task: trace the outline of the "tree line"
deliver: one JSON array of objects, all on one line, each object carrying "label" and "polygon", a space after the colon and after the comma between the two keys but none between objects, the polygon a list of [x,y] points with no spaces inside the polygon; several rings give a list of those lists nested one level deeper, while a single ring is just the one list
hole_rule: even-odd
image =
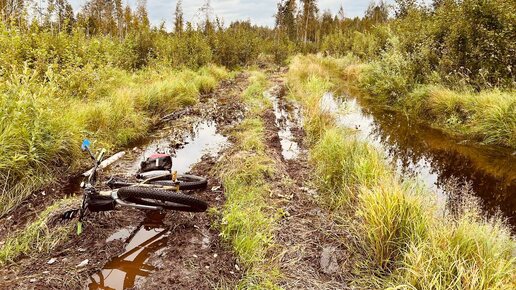
[{"label": "tree line", "polygon": [[516,2],[512,0],[435,0],[431,2],[414,0],[396,0],[394,5],[389,5],[383,0],[372,1],[362,17],[347,17],[345,7],[341,7],[335,15],[330,10],[321,11],[317,0],[279,0],[274,15],[275,23],[273,27],[257,26],[248,21],[236,21],[227,25],[214,13],[209,0],[199,7],[200,21],[194,23],[184,18],[183,1],[177,1],[175,9],[169,13],[173,23],[172,31],[167,31],[165,24],[151,25],[148,14],[146,0],[138,0],[133,8],[119,0],[88,0],[78,11],[74,11],[68,0],[0,0],[0,18],[6,30],[16,30],[20,33],[36,33],[83,35],[87,38],[104,38],[115,42],[131,56],[129,61],[123,61],[125,68],[141,68],[156,59],[164,60],[174,66],[180,65],[199,66],[211,61],[230,67],[246,65],[257,61],[282,63],[288,56],[298,52],[309,53],[321,52],[332,55],[345,55],[350,53],[364,61],[379,60],[387,51],[399,53],[410,62],[414,80],[426,81],[435,73],[452,84],[459,77],[478,87],[495,86],[514,86],[514,66],[516,51]]}]

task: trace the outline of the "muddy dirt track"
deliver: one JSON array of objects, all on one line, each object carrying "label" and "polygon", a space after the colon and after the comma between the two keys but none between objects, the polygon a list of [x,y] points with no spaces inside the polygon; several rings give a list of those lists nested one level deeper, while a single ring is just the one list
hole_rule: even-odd
[{"label": "muddy dirt track", "polygon": [[[89,215],[85,223],[85,232],[79,237],[75,236],[51,253],[25,257],[0,270],[0,289],[230,289],[235,287],[244,273],[229,245],[221,241],[218,230],[212,226],[218,217],[209,212],[200,214],[176,212],[160,213],[123,208],[113,212]],[[276,239],[277,246],[272,254],[279,263],[282,277],[278,284],[287,289],[346,289],[346,262],[351,260],[345,245],[348,238],[345,230],[338,227],[325,210],[320,209],[316,202],[317,194],[310,186],[310,173],[299,108],[285,97],[285,87],[282,78],[284,71],[269,72],[270,89],[266,93],[274,106],[263,113],[267,150],[281,172],[271,181],[271,196],[287,215],[279,222]],[[103,174],[104,178],[115,176],[127,179],[134,173],[143,157],[155,152],[175,152],[174,168],[180,172],[188,172],[209,178],[207,190],[191,193],[209,203],[212,208],[221,208],[225,199],[222,185],[213,172],[218,160],[232,146],[227,132],[244,118],[245,112],[240,96],[248,84],[248,75],[243,73],[231,81],[223,82],[214,93],[202,96],[199,104],[169,116],[163,126],[144,143],[137,146],[111,168]],[[17,222],[1,220],[0,227],[17,229],[48,205],[47,197],[35,193],[19,210],[28,213],[12,215]],[[67,186],[45,189],[54,197],[63,196],[66,190],[80,192],[75,183],[80,180],[76,178]]]},{"label": "muddy dirt track", "polygon": [[[188,193],[207,201],[213,209],[201,214],[177,212],[162,213],[123,208],[112,212],[92,214],[87,217],[82,236],[71,235],[67,241],[50,253],[23,256],[0,270],[0,289],[233,289],[246,272],[229,245],[221,240],[215,225],[219,218],[215,212],[223,206],[225,201],[224,186],[218,178],[215,169],[220,159],[231,152],[232,141],[229,132],[245,118],[247,112],[241,97],[249,82],[249,74],[241,73],[231,80],[223,81],[213,93],[202,95],[198,104],[169,115],[148,139],[129,150],[124,158],[101,174],[103,181],[112,176],[131,180],[143,158],[155,152],[174,154],[174,169],[181,173],[189,173],[207,177],[208,185],[206,190]],[[359,254],[349,249],[356,243],[348,228],[338,223],[328,210],[319,206],[317,192],[313,186],[300,110],[296,103],[285,96],[284,70],[268,71],[269,88],[264,95],[270,99],[272,106],[260,115],[265,126],[265,142],[267,155],[273,160],[279,172],[268,180],[270,187],[269,199],[284,213],[275,228],[275,244],[268,256],[278,266],[281,273],[278,284],[285,289],[350,289],[348,282],[353,280],[353,266],[358,264]],[[8,234],[21,229],[54,201],[72,193],[80,195],[80,177],[65,177],[62,181],[36,192],[8,216],[0,219],[0,245]],[[371,122],[367,120],[354,127],[363,129]],[[356,121],[352,112],[344,120]]]}]

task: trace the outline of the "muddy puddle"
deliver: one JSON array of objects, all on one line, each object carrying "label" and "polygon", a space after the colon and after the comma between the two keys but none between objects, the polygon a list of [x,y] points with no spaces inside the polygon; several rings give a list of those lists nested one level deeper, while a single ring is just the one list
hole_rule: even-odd
[{"label": "muddy puddle", "polygon": [[282,155],[285,160],[291,160],[296,158],[300,152],[300,148],[292,131],[295,126],[299,126],[300,118],[300,109],[293,104],[284,99],[284,88],[277,86],[265,92],[265,96],[272,102],[276,125],[278,128],[278,134],[280,141],[282,151]]},{"label": "muddy puddle", "polygon": [[173,155],[173,169],[180,173],[188,172],[194,164],[198,163],[203,155],[217,156],[220,151],[228,145],[228,139],[217,132],[217,126],[215,122],[210,120],[205,120],[195,123],[191,131],[185,133],[182,137],[182,141],[178,143],[174,138],[159,138],[151,141],[139,155],[130,167],[129,171],[134,173],[139,169],[141,161],[155,153],[165,153]]},{"label": "muddy puddle", "polygon": [[398,173],[405,176],[418,176],[431,189],[438,194],[439,199],[446,200],[451,196],[450,183],[456,184],[461,188],[470,188],[474,195],[480,197],[485,210],[493,214],[499,208],[512,225],[516,229],[516,157],[512,151],[505,148],[494,146],[475,145],[459,142],[438,130],[409,121],[406,117],[396,113],[374,108],[365,104],[361,100],[348,96],[336,99],[332,93],[326,93],[322,99],[322,107],[331,112],[338,113],[338,124],[351,128],[360,139],[366,139],[384,152],[388,159],[395,167]]},{"label": "muddy puddle", "polygon": [[154,212],[148,212],[144,221],[136,229],[128,228],[121,229],[110,236],[105,242],[110,242],[120,239],[126,240],[126,245],[124,253],[118,256],[113,258],[105,265],[103,269],[90,277],[90,282],[87,289],[126,289],[131,288],[140,283],[156,268],[148,262],[150,257],[166,246],[169,232],[168,228],[163,223],[164,213]]}]

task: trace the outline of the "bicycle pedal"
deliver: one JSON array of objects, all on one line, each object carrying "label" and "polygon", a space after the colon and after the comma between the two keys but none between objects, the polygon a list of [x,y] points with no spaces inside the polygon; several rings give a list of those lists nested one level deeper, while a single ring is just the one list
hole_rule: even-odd
[{"label": "bicycle pedal", "polygon": [[70,210],[63,213],[61,217],[62,220],[70,220],[76,217],[78,214],[80,210],[81,209],[72,209],[74,210]]}]

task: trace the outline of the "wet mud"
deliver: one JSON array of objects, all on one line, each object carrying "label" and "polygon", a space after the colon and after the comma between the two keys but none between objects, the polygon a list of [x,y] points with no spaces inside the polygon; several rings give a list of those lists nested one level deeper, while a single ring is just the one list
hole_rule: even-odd
[{"label": "wet mud", "polygon": [[[351,265],[355,258],[349,248],[353,243],[347,227],[337,224],[328,211],[320,206],[318,202],[318,194],[312,183],[311,167],[308,161],[308,148],[304,141],[305,135],[302,125],[302,114],[294,102],[286,99],[281,91],[283,80],[277,75],[272,75],[271,80],[275,85],[265,95],[271,100],[273,107],[265,112],[262,117],[265,124],[265,133],[267,149],[270,157],[274,159],[278,172],[277,180],[271,180],[271,195],[282,209],[283,217],[279,220],[275,239],[277,251],[274,255],[278,262],[282,276],[278,281],[279,285],[285,289],[349,289],[346,283],[350,276]],[[289,158],[285,154],[284,138],[282,136],[287,129],[291,133],[287,135],[289,141],[297,144],[297,151],[294,158]]]},{"label": "wet mud", "polygon": [[283,84],[279,84],[264,92],[265,96],[272,102],[275,120],[275,124],[278,129],[277,132],[280,144],[282,157],[286,160],[291,160],[297,158],[300,153],[300,147],[293,130],[300,128],[301,121],[300,108],[294,103],[285,99],[285,88]]}]

